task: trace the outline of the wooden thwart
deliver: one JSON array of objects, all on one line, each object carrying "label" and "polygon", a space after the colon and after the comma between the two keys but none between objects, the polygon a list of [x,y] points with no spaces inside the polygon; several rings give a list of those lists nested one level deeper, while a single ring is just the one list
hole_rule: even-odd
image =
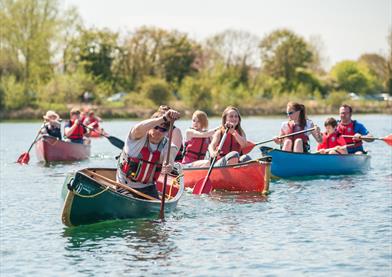
[{"label": "wooden thwart", "polygon": [[91,177],[94,177],[102,180],[111,184],[115,186],[115,188],[119,187],[139,196],[140,196],[148,200],[160,201],[159,200],[161,199],[158,199],[143,193],[128,186],[118,182],[112,180],[104,176],[98,174],[90,170],[84,170],[85,173]]}]

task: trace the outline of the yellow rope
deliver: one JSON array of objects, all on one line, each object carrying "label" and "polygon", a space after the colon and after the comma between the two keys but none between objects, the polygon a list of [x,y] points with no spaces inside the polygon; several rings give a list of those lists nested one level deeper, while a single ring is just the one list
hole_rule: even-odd
[{"label": "yellow rope", "polygon": [[99,192],[93,195],[84,195],[80,194],[74,190],[72,190],[73,193],[78,196],[84,198],[93,198],[101,194],[109,189],[109,186],[106,187],[106,188]]}]

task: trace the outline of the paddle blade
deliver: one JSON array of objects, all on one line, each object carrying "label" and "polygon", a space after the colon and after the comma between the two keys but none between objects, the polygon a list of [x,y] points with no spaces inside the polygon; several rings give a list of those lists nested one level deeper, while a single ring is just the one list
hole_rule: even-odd
[{"label": "paddle blade", "polygon": [[196,183],[193,189],[193,194],[199,195],[203,193],[210,193],[212,189],[212,185],[210,180],[208,179],[210,178],[202,178]]},{"label": "paddle blade", "polygon": [[392,134],[387,136],[383,138],[381,139],[389,145],[392,146]]},{"label": "paddle blade", "polygon": [[247,146],[242,149],[242,153],[245,154],[247,154],[252,151],[255,146],[255,143],[248,141],[247,144]]},{"label": "paddle blade", "polygon": [[124,145],[124,141],[121,140],[117,138],[112,136],[108,136],[107,138],[110,142],[111,144],[120,149],[123,149]]},{"label": "paddle blade", "polygon": [[30,159],[29,153],[27,152],[24,153],[18,158],[17,163],[24,164],[28,164],[28,163]]}]

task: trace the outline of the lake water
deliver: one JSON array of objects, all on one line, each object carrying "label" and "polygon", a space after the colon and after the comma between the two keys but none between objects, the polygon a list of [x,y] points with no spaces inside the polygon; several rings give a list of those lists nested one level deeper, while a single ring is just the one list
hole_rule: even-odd
[{"label": "lake water", "polygon": [[[181,199],[175,212],[167,216],[165,224],[148,220],[119,220],[73,228],[63,227],[60,217],[62,206],[61,189],[66,173],[87,167],[114,167],[116,163],[114,157],[120,152],[105,139],[95,139],[92,143],[92,157],[84,162],[52,164],[48,166],[38,163],[33,148],[29,165],[23,166],[15,163],[20,154],[27,150],[41,123],[30,123],[0,123],[0,161],[1,165],[0,194],[0,276],[127,276],[175,275],[182,276],[319,276],[392,276],[392,148],[381,141],[366,145],[372,156],[372,167],[368,174],[295,180],[279,180],[271,182],[271,192],[266,198],[256,194],[214,193],[210,196],[195,196],[188,192]],[[284,117],[251,117],[243,119],[243,126],[249,139],[256,142],[270,138],[277,134]],[[381,136],[392,133],[392,117],[388,115],[359,115],[355,118],[364,123],[373,135]],[[112,135],[124,139],[135,121],[104,121],[104,128]],[[176,125],[183,130],[190,125],[190,121],[181,120]],[[314,122],[322,127],[325,116],[313,116]],[[218,126],[219,118],[210,119],[210,127]],[[254,157],[260,156],[257,151],[252,151]]]}]

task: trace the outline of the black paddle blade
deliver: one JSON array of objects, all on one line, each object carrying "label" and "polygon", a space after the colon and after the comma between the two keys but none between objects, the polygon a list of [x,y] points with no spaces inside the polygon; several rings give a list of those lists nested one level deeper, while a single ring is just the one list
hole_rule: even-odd
[{"label": "black paddle blade", "polygon": [[123,141],[120,139],[112,136],[108,136],[107,138],[110,142],[113,145],[118,148],[122,150],[124,146],[124,141]]}]

